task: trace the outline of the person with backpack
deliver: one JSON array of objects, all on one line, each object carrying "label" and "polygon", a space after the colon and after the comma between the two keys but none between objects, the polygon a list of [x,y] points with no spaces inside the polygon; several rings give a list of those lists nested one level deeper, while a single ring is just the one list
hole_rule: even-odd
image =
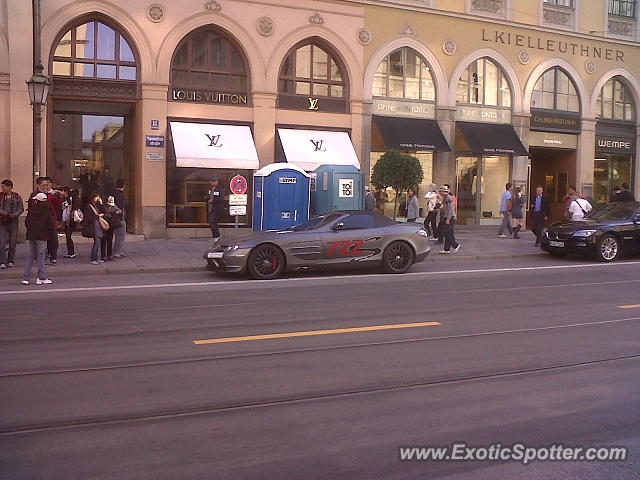
[{"label": "person with backpack", "polygon": [[23,285],[28,285],[31,279],[32,267],[35,259],[38,266],[38,277],[36,283],[37,285],[50,284],[53,282],[46,277],[46,266],[45,261],[46,257],[47,241],[49,237],[49,232],[53,225],[53,218],[46,194],[42,192],[37,192],[29,201],[27,214],[25,224],[27,230],[26,237],[29,247],[29,251],[25,259],[24,274],[22,282]]},{"label": "person with backpack", "polygon": [[589,201],[577,195],[571,202],[569,205],[568,211],[571,216],[572,221],[580,220],[587,216],[592,209],[592,206]]},{"label": "person with backpack", "polygon": [[98,260],[98,252],[101,245],[101,241],[104,235],[104,227],[109,228],[102,209],[102,200],[99,193],[95,192],[90,195],[89,200],[84,210],[83,229],[82,234],[84,237],[93,239],[93,244],[90,256],[90,264],[97,265],[105,260]]}]

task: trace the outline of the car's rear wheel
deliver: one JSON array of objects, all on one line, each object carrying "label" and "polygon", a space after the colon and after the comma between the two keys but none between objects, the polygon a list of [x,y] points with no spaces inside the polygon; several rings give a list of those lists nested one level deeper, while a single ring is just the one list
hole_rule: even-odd
[{"label": "car's rear wheel", "polygon": [[382,261],[382,268],[385,273],[401,274],[407,272],[413,264],[415,258],[413,250],[406,242],[397,241],[390,244],[384,251]]},{"label": "car's rear wheel", "polygon": [[601,237],[597,243],[596,254],[598,261],[609,262],[616,260],[619,257],[621,252],[621,248],[619,240],[613,235],[608,234]]},{"label": "car's rear wheel", "polygon": [[280,249],[274,245],[270,244],[263,244],[257,246],[249,253],[247,266],[250,276],[254,279],[264,280],[277,278],[283,272],[285,264],[285,259],[284,255]]}]

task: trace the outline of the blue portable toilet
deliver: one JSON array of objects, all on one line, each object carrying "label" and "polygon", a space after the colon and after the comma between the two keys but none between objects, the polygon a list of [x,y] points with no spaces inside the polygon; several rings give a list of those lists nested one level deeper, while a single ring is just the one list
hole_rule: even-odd
[{"label": "blue portable toilet", "polygon": [[308,220],[309,216],[310,194],[310,175],[296,165],[285,163],[275,163],[266,166],[254,173],[253,226],[253,231],[285,229]]},{"label": "blue portable toilet", "polygon": [[315,178],[315,191],[312,185],[311,200],[311,211],[313,215],[318,215],[340,210],[363,210],[363,179],[362,174],[356,166],[350,165],[336,165],[329,164],[318,167],[312,174]]}]

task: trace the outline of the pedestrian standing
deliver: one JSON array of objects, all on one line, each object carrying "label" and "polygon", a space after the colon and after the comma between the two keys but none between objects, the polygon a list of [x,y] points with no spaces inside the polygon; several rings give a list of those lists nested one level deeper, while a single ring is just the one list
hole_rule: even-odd
[{"label": "pedestrian standing", "polygon": [[575,197],[571,202],[568,210],[572,221],[580,220],[587,216],[592,209],[592,205],[586,199],[582,198],[578,195],[576,199]]},{"label": "pedestrian standing", "polygon": [[435,206],[438,205],[438,196],[436,184],[432,183],[428,186],[428,190],[424,197],[426,200],[427,215],[424,222],[425,229],[427,230],[428,236],[434,238],[436,233],[437,227],[437,219],[438,211]]},{"label": "pedestrian standing", "polygon": [[62,194],[63,199],[62,208],[62,220],[64,227],[66,242],[67,254],[63,256],[66,258],[76,258],[75,247],[72,236],[72,235],[75,230],[76,224],[74,216],[74,212],[78,207],[78,202],[76,192],[69,187],[62,187]]},{"label": "pedestrian standing", "polygon": [[618,201],[617,199],[622,190],[621,187],[617,186],[614,186],[613,191],[613,192],[610,197],[609,202],[614,202]]},{"label": "pedestrian standing", "polygon": [[103,229],[104,233],[101,242],[100,251],[101,249],[101,257],[102,261],[113,261],[113,247],[114,229],[121,227],[121,222],[120,217],[121,211],[115,206],[115,200],[113,196],[109,196],[106,203],[102,208],[103,218],[108,222],[108,229]]},{"label": "pedestrian standing", "polygon": [[220,239],[219,221],[221,220],[224,214],[224,194],[222,189],[219,185],[219,180],[216,176],[210,179],[210,187],[206,198],[208,218],[208,222],[212,233],[213,243],[217,243]]},{"label": "pedestrian standing", "polygon": [[635,198],[633,194],[629,189],[628,183],[622,183],[620,192],[614,195],[612,199],[613,202],[634,202]]},{"label": "pedestrian standing", "polygon": [[524,221],[523,208],[525,200],[522,194],[522,188],[518,186],[515,189],[512,194],[511,203],[511,213],[513,233],[513,239],[519,239],[519,231],[525,227]]},{"label": "pedestrian standing", "polygon": [[18,233],[19,217],[24,211],[23,201],[21,197],[18,193],[12,191],[13,187],[13,181],[6,179],[0,183],[0,269],[10,268],[14,266],[15,262],[15,253]]},{"label": "pedestrian standing", "polygon": [[47,278],[45,261],[46,257],[47,240],[53,223],[53,218],[47,198],[46,193],[39,192],[30,199],[28,206],[28,211],[25,222],[27,231],[26,238],[28,242],[29,248],[25,261],[24,274],[22,284],[27,286],[31,279],[31,272],[34,260],[38,266],[38,276],[36,284],[40,285],[45,284],[52,284],[51,280]]},{"label": "pedestrian standing", "polygon": [[57,255],[59,244],[57,233],[58,227],[58,222],[62,214],[62,199],[61,192],[53,189],[53,182],[51,177],[38,177],[36,180],[36,193],[40,192],[45,193],[53,218],[53,223],[49,232],[49,237],[47,241],[47,253],[50,259],[52,265],[57,264]]},{"label": "pedestrian standing", "polygon": [[505,190],[501,197],[500,210],[500,214],[502,214],[503,219],[501,225],[499,229],[498,236],[502,238],[506,238],[507,236],[504,232],[506,227],[509,233],[509,235],[513,235],[513,229],[511,223],[512,194],[512,184],[508,182],[505,186]]},{"label": "pedestrian standing", "polygon": [[440,211],[441,219],[444,219],[443,233],[444,239],[444,249],[438,253],[442,254],[450,254],[452,248],[454,252],[460,251],[461,245],[455,240],[454,228],[456,217],[453,197],[449,193],[449,187],[445,185],[440,188],[440,194],[442,197],[442,206]]},{"label": "pedestrian standing", "polygon": [[365,211],[370,212],[374,212],[376,208],[376,201],[375,197],[371,191],[369,186],[365,186],[365,192],[364,203]]},{"label": "pedestrian standing", "polygon": [[102,211],[102,200],[99,193],[95,192],[90,195],[89,200],[84,210],[83,229],[82,234],[84,237],[93,239],[93,244],[90,256],[90,264],[97,265],[100,263],[104,263],[104,261],[98,259],[98,253],[104,233],[100,219],[104,214]]},{"label": "pedestrian standing", "polygon": [[127,257],[124,251],[124,244],[127,230],[127,210],[128,206],[126,200],[124,192],[125,184],[125,180],[122,178],[118,178],[115,183],[116,188],[113,195],[115,200],[116,207],[122,212],[121,217],[121,226],[114,230],[113,258]]},{"label": "pedestrian standing", "polygon": [[419,215],[419,204],[418,199],[413,189],[409,189],[407,192],[406,211],[407,209],[407,222],[415,222]]},{"label": "pedestrian standing", "polygon": [[545,223],[548,219],[550,208],[549,204],[546,198],[543,194],[544,190],[541,186],[538,186],[530,207],[531,213],[531,228],[536,237],[535,245],[536,247],[540,246],[542,235],[545,225]]}]

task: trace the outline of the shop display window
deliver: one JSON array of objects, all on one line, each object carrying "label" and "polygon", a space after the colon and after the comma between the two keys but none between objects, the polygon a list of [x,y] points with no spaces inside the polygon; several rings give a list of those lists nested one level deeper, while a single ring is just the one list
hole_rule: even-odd
[{"label": "shop display window", "polygon": [[621,77],[614,77],[604,84],[602,88],[596,104],[596,118],[625,121],[632,122],[635,118],[635,106],[632,94],[625,82]]},{"label": "shop display window", "polygon": [[580,102],[574,82],[564,70],[559,67],[553,67],[542,74],[536,83],[533,90],[531,104],[532,108],[576,112],[580,112]]},{"label": "shop display window", "polygon": [[486,56],[471,63],[463,73],[458,82],[457,89],[456,102],[462,104],[483,105],[510,108],[511,104],[511,89],[507,77],[501,68]]}]

